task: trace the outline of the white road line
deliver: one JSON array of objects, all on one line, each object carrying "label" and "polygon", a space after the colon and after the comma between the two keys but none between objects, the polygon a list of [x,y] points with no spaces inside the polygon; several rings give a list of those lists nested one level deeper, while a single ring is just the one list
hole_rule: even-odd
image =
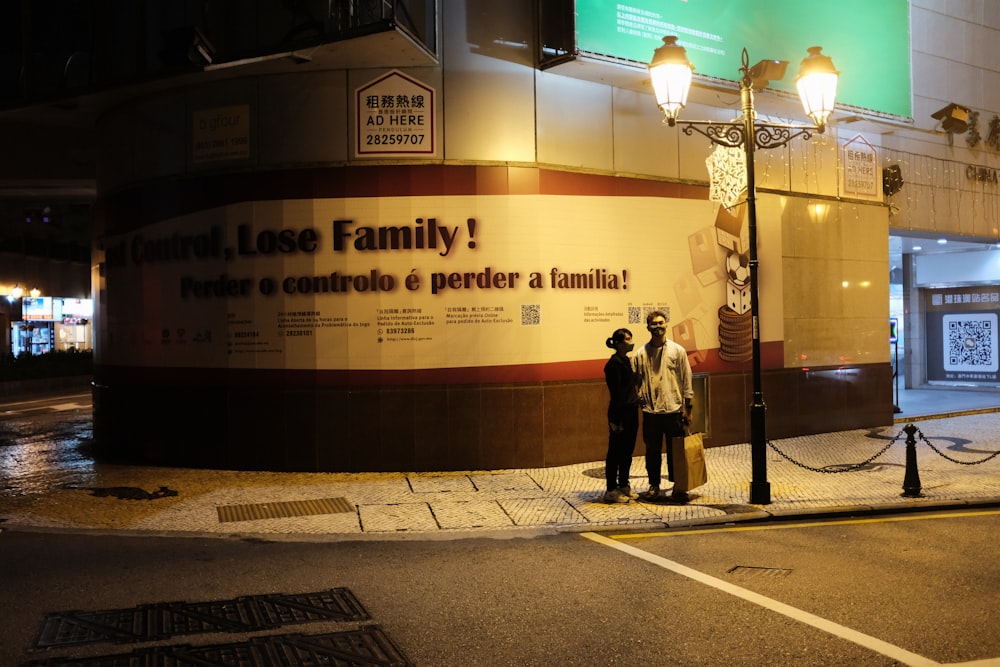
[{"label": "white road line", "polygon": [[[41,398],[34,398],[18,401],[4,402],[0,403],[3,408],[10,408],[16,406],[27,406],[36,405],[53,399],[43,397]],[[82,398],[90,399],[90,395],[85,393],[80,394],[73,394],[65,396],[60,396],[56,398],[70,400]]]},{"label": "white road line", "polygon": [[49,409],[56,411],[65,411],[81,409],[87,407],[78,403],[63,403],[50,406],[49,405]]},{"label": "white road line", "polygon": [[856,631],[823,618],[690,568],[678,563],[595,533],[582,533],[583,537],[618,550],[699,582],[766,608],[877,652],[910,667],[940,667],[939,663],[876,638]]}]

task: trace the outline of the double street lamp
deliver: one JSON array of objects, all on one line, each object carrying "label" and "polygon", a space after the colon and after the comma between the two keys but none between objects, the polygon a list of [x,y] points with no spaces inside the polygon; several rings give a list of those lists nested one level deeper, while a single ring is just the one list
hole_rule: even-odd
[{"label": "double street lamp", "polygon": [[[782,78],[786,64],[779,61],[762,61],[750,68],[747,50],[743,49],[740,83],[742,117],[730,122],[700,121],[680,121],[683,132],[687,135],[697,132],[718,145],[731,148],[742,147],[745,153],[747,214],[749,243],[750,303],[752,338],[752,401],[750,405],[750,439],[752,463],[752,477],[750,487],[750,503],[755,504],[770,504],[770,485],[767,479],[765,411],[761,383],[759,308],[754,150],[784,147],[791,139],[800,136],[808,140],[814,131],[822,133],[833,109],[839,75],[830,58],[821,53],[821,47],[810,47],[808,56],[802,61],[796,84],[806,114],[815,125],[802,125],[756,121],[753,95],[755,83],[763,87],[767,81]],[[657,103],[664,115],[664,122],[672,127],[678,124],[678,113],[686,104],[694,67],[688,60],[684,47],[677,45],[677,36],[668,36],[654,53],[649,69]]]}]

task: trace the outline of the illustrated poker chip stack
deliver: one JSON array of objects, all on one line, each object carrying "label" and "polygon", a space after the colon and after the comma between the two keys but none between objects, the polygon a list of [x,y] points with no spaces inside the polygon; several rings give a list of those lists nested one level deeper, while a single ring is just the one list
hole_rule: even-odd
[{"label": "illustrated poker chip stack", "polygon": [[723,361],[732,362],[741,362],[750,360],[752,355],[752,314],[748,311],[740,315],[726,304],[718,309],[719,321],[719,327],[718,331],[720,344],[719,355]]},{"label": "illustrated poker chip stack", "polygon": [[752,358],[752,315],[750,307],[750,261],[748,255],[736,251],[728,252],[725,265],[727,280],[727,303],[718,310],[719,320],[720,359],[729,362],[742,362]]}]

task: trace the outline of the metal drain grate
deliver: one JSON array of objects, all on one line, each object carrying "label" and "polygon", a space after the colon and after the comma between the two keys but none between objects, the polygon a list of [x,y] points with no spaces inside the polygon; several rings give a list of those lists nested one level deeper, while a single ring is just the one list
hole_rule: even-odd
[{"label": "metal drain grate", "polygon": [[374,665],[389,667],[408,667],[412,664],[379,625],[371,625],[356,630],[312,635],[295,634],[255,637],[243,642],[200,646],[185,645],[149,647],[135,650],[130,653],[86,658],[54,658],[28,663],[23,667],[120,667],[136,665],[200,665],[206,667],[313,667],[317,665],[349,666]]},{"label": "metal drain grate", "polygon": [[789,576],[792,572],[792,569],[752,566],[746,566],[738,565],[729,569],[727,573],[746,576],[781,577]]},{"label": "metal drain grate", "polygon": [[350,590],[344,587],[313,593],[246,596],[228,600],[190,603],[184,602],[169,602],[144,605],[129,609],[65,612],[47,615],[34,647],[41,649],[104,642],[140,642],[166,639],[178,635],[218,632],[246,632],[323,620],[340,622],[369,620],[370,616]]},{"label": "metal drain grate", "polygon": [[351,512],[355,512],[355,506],[342,497],[265,503],[220,506],[217,509],[220,522],[242,521],[263,519],[282,518]]}]

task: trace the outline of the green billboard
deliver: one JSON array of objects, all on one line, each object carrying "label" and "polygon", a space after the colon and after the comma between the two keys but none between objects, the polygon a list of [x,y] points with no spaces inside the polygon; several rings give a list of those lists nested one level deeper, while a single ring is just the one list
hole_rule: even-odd
[{"label": "green billboard", "polygon": [[765,58],[790,62],[784,80],[771,82],[768,87],[794,92],[794,79],[809,46],[821,46],[841,73],[836,103],[905,118],[912,117],[908,0],[623,0],[576,0],[577,49],[583,52],[647,64],[664,36],[676,35],[695,67],[695,74],[738,82],[742,49],[747,48],[751,65]]}]

